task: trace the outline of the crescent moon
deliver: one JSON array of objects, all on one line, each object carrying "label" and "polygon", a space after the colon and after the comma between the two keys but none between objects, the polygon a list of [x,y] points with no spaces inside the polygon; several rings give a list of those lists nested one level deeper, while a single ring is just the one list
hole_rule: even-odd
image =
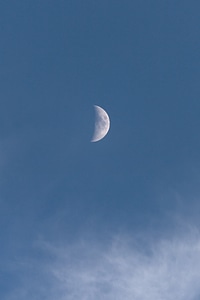
[{"label": "crescent moon", "polygon": [[110,120],[108,115],[106,111],[102,108],[100,106],[94,105],[95,113],[95,127],[93,136],[91,142],[96,142],[104,138],[108,132],[110,127]]}]

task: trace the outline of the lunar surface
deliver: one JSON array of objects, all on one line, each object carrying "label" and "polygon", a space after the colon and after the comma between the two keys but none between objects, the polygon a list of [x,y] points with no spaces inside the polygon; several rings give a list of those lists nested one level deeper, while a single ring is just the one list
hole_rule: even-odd
[{"label": "lunar surface", "polygon": [[108,115],[105,110],[100,107],[96,105],[94,105],[95,113],[95,124],[94,133],[91,142],[96,142],[104,138],[108,132],[110,127],[110,120]]}]

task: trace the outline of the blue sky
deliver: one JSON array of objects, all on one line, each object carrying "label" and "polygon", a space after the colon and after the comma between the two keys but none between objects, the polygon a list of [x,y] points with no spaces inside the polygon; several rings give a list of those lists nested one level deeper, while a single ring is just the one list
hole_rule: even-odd
[{"label": "blue sky", "polygon": [[[93,1],[89,0],[57,1],[18,1],[0,2],[0,35],[1,39],[0,60],[0,172],[1,181],[0,206],[0,298],[4,300],[44,299],[55,300],[131,299],[146,300],[158,299],[197,300],[200,294],[199,282],[200,272],[199,198],[200,166],[200,104],[199,13],[200,5],[198,1],[138,1]],[[104,139],[96,143],[90,143],[94,128],[94,105],[99,105],[108,112],[111,122],[110,131]]]}]

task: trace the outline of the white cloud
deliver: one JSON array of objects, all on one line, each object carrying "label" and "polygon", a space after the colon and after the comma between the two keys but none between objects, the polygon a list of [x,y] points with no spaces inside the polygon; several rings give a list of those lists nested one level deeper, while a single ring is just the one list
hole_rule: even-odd
[{"label": "white cloud", "polygon": [[[41,263],[38,269],[41,272],[39,280],[30,280],[24,284],[24,289],[29,288],[25,293],[26,299],[77,300],[153,300],[157,299],[166,300],[193,300],[200,299],[200,237],[199,233],[190,231],[190,233],[177,235],[172,238],[164,239],[160,239],[156,241],[144,240],[138,242],[130,238],[119,237],[115,239],[110,243],[105,244],[86,242],[81,242],[69,247],[57,248],[46,244],[43,247],[47,253],[52,255],[52,262],[42,266]],[[33,297],[34,288],[36,292]],[[18,299],[14,297],[7,299]]]},{"label": "white cloud", "polygon": [[88,300],[98,300],[102,299],[107,300],[134,300],[153,300],[157,299],[168,300],[192,300],[199,296],[200,298],[200,235],[194,234],[187,235],[166,240],[161,240],[144,246],[144,250],[138,243],[122,238],[119,238],[103,249],[103,247],[95,246],[91,243],[77,246],[70,251],[65,249],[61,251],[59,260],[51,269],[52,273],[56,280],[55,284],[62,293],[62,300],[73,300],[77,299]]}]

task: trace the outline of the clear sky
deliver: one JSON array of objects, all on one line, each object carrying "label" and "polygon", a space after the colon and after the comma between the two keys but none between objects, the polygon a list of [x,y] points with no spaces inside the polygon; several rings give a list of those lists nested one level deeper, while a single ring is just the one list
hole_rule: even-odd
[{"label": "clear sky", "polygon": [[[164,0],[95,0],[49,0],[19,1],[0,1],[0,216],[0,299],[5,300],[157,300],[198,300],[200,296],[200,235],[199,231],[200,159],[200,1]],[[93,105],[98,105],[104,108],[110,116],[111,126],[108,135],[96,144],[90,142],[93,133],[95,112]]]}]

